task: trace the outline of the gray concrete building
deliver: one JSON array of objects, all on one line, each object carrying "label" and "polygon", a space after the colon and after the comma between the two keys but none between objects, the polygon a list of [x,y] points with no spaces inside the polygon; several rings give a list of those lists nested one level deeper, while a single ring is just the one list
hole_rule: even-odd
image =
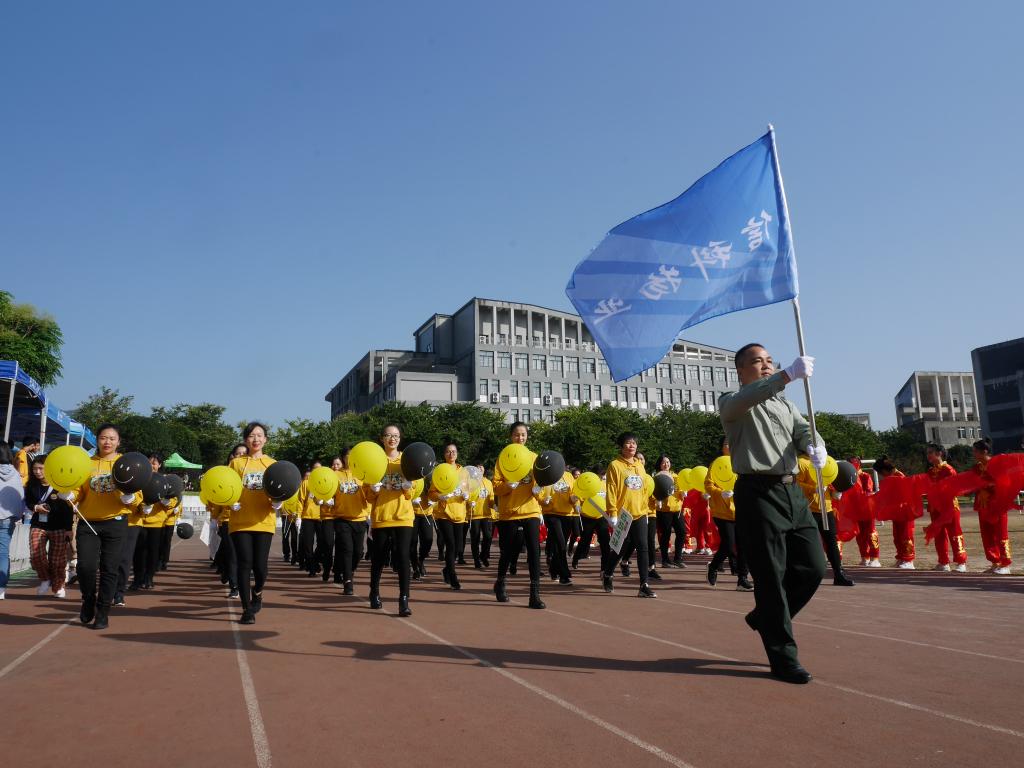
[{"label": "gray concrete building", "polygon": [[838,414],[845,418],[870,430],[871,426],[870,413],[851,413],[847,414]]},{"label": "gray concrete building", "polygon": [[533,305],[497,300],[473,298],[451,315],[434,314],[413,331],[414,350],[372,349],[326,394],[333,419],[347,412],[362,412],[384,402],[396,400],[411,404],[426,402],[433,405],[473,401],[502,414],[507,421],[552,421],[558,408],[587,403],[596,406],[605,403],[650,414],[669,406],[716,412],[719,396],[739,387],[731,350],[678,340],[668,354],[651,369],[622,383],[615,383],[592,336],[578,315]]},{"label": "gray concrete building", "polygon": [[995,452],[1019,451],[1024,445],[1024,337],[971,350],[975,381],[979,385],[978,398],[983,433],[992,439]]},{"label": "gray concrete building", "polygon": [[981,426],[978,416],[977,399],[972,372],[914,371],[895,397],[896,418],[898,427],[914,434],[917,439],[923,442],[935,442],[945,446],[957,444],[969,444],[981,437]]}]

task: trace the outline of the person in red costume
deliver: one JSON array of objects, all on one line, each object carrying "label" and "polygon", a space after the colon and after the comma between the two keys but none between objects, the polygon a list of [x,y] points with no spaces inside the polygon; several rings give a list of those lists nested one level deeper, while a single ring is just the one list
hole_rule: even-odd
[{"label": "person in red costume", "polygon": [[[914,542],[915,526],[913,514],[904,508],[897,510],[878,510],[878,519],[888,519],[892,521],[892,529],[893,541],[896,552],[896,568],[910,570],[915,569],[915,546]],[[885,487],[886,481],[890,478],[902,478],[906,477],[885,455],[875,461],[874,466],[880,477],[879,486],[880,490]]]},{"label": "person in red costume", "polygon": [[[954,569],[958,572],[967,572],[967,554],[961,524],[959,505],[955,497],[948,501],[939,502],[944,505],[951,505],[951,508],[940,508],[938,503],[934,503],[930,495],[929,502],[929,514],[934,524],[940,520],[944,521],[935,533],[935,544],[938,560],[934,570],[948,572]],[[945,479],[957,475],[956,470],[945,461],[946,455],[945,449],[941,445],[934,443],[927,443],[926,458],[929,466],[926,473],[933,487]],[[952,547],[952,560],[955,565],[951,569],[950,558],[950,547]]]},{"label": "person in red costume", "polygon": [[1008,516],[1006,512],[994,514],[990,507],[995,490],[995,480],[987,470],[992,451],[991,440],[987,437],[973,443],[975,463],[971,469],[989,484],[975,492],[974,509],[978,512],[980,531],[985,555],[991,564],[987,572],[999,575],[1010,575],[1011,551],[1008,533]]},{"label": "person in red costume", "polygon": [[[874,516],[869,519],[861,519],[856,522],[857,530],[856,537],[861,559],[860,565],[867,567],[881,567],[880,556],[879,538],[876,528]],[[866,498],[874,492],[874,482],[872,476],[862,470],[860,457],[852,456],[846,460],[857,469],[857,480],[861,490]]]},{"label": "person in red costume", "polygon": [[701,489],[688,491],[685,502],[690,512],[690,517],[688,530],[693,548],[695,554],[709,555],[713,554],[712,546],[712,529],[711,514],[708,502],[710,496]]}]

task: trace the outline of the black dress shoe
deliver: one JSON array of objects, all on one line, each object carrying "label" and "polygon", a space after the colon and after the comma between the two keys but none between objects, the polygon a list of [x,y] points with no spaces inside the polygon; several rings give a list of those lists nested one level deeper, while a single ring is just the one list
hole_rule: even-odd
[{"label": "black dress shoe", "polygon": [[345,581],[343,587],[343,595],[354,595],[354,586],[352,581]]},{"label": "black dress shoe", "polygon": [[752,610],[745,615],[744,619],[747,625],[754,631],[758,631],[756,619],[755,611]]},{"label": "black dress shoe", "polygon": [[505,589],[505,585],[503,581],[496,581],[493,587],[494,593],[498,602],[509,602],[509,598]]},{"label": "black dress shoe", "polygon": [[624,562],[620,564],[620,571],[624,577],[629,577],[631,572],[630,563]]},{"label": "black dress shoe", "polygon": [[94,620],[96,611],[94,602],[90,602],[88,603],[83,603],[80,614],[80,620],[83,625],[88,625]]},{"label": "black dress shoe", "polygon": [[661,575],[652,567],[648,572],[648,579],[650,580],[661,581],[662,579]]},{"label": "black dress shoe", "polygon": [[613,592],[613,577],[608,574],[602,574],[602,585],[605,592],[609,593]]},{"label": "black dress shoe", "polygon": [[717,569],[713,567],[709,564],[707,571],[707,579],[708,583],[712,586],[716,585],[718,576]]},{"label": "black dress shoe", "polygon": [[251,601],[251,609],[254,614],[259,612],[261,610],[263,601],[262,598],[262,593],[253,593]]},{"label": "black dress shoe", "polygon": [[855,582],[846,575],[844,571],[839,571],[834,575],[833,585],[838,586],[851,587],[855,585]]},{"label": "black dress shoe", "polygon": [[796,684],[808,684],[812,679],[811,674],[798,663],[793,666],[784,668],[772,668],[771,675],[775,678],[787,683]]},{"label": "black dress shoe", "polygon": [[753,591],[754,587],[747,576],[743,576],[738,579],[737,584],[737,591],[744,591],[746,592]]},{"label": "black dress shoe", "polygon": [[640,588],[638,592],[638,597],[647,598],[656,598],[657,596],[655,592],[651,589],[647,583],[643,583]]},{"label": "black dress shoe", "polygon": [[379,596],[378,592],[371,592],[369,596],[369,607],[372,609],[382,609],[382,603]]},{"label": "black dress shoe", "polygon": [[407,617],[412,615],[412,612],[409,606],[409,596],[400,596],[399,601],[399,610],[398,615],[401,617]]},{"label": "black dress shoe", "polygon": [[250,610],[246,610],[248,611],[244,611],[239,621],[240,624],[247,625],[255,624],[255,614]]}]

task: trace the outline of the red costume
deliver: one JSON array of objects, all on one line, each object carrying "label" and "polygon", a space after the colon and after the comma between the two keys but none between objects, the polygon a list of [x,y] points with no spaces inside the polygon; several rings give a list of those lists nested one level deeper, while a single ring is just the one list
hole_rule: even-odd
[{"label": "red costume", "polygon": [[713,537],[717,532],[712,523],[710,509],[707,502],[703,497],[702,491],[692,490],[686,494],[685,503],[690,512],[688,527],[689,545],[696,552],[707,549],[712,549]]},{"label": "red costume", "polygon": [[954,495],[951,497],[938,491],[936,487],[942,480],[956,476],[956,470],[943,460],[936,466],[929,466],[926,473],[930,483],[928,508],[932,523],[926,533],[934,536],[939,566],[946,566],[950,564],[950,545],[953,552],[953,561],[958,565],[966,564],[967,556],[961,524],[959,504]]},{"label": "red costume", "polygon": [[879,496],[875,497],[879,504],[876,508],[876,516],[880,519],[886,519],[891,521],[893,530],[893,542],[895,547],[897,563],[913,563],[915,559],[915,551],[914,536],[915,532],[914,515],[908,504],[893,504],[891,509],[884,509],[881,504],[884,497],[883,492],[892,479],[907,477],[897,469],[892,472],[890,476],[880,480],[879,489]]},{"label": "red costume", "polygon": [[[861,558],[863,565],[879,565],[879,559],[880,551],[878,534],[876,528],[874,515],[857,519],[857,528],[856,537]],[[874,491],[874,483],[872,478],[868,473],[861,471],[860,460],[851,461],[856,468],[858,473],[857,477],[861,493],[868,498]],[[864,508],[870,510],[870,506],[865,503]]]},{"label": "red costume", "polygon": [[1008,515],[1004,510],[1001,514],[993,508],[993,498],[996,490],[995,479],[988,471],[989,460],[975,462],[973,469],[987,484],[975,493],[974,508],[978,513],[980,530],[985,555],[992,565],[993,569],[1008,567],[1012,564],[1010,543],[1008,536]]}]

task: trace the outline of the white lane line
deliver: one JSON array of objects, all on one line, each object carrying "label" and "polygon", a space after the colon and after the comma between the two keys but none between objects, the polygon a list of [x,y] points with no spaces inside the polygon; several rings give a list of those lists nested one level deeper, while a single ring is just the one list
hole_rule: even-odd
[{"label": "white lane line", "polygon": [[263,720],[251,673],[244,648],[233,605],[229,602],[228,607],[236,652],[236,656],[249,720],[255,756],[259,768],[271,768],[272,760]]},{"label": "white lane line", "polygon": [[[1002,656],[973,651],[895,637],[840,628],[799,620],[794,621],[795,626],[816,628],[821,630],[858,636],[944,651],[1018,664],[1024,664],[1023,659]],[[697,608],[712,611],[733,614],[743,616],[746,612],[666,599],[662,601],[667,604]]]},{"label": "white lane line", "polygon": [[34,654],[41,649],[73,622],[69,621],[61,624],[48,635],[0,670],[0,679],[15,669]]},{"label": "white lane line", "polygon": [[[847,606],[854,609],[871,611],[883,609],[899,613],[911,612],[937,615],[946,617],[950,616],[950,611],[940,611],[908,605],[895,605],[884,603],[873,604],[852,600],[825,597],[817,594],[812,598],[816,602],[834,603]],[[990,621],[1005,625],[1005,617],[981,616],[956,612],[957,619],[968,619]]]},{"label": "white lane line", "polygon": [[643,750],[677,768],[695,768],[691,764],[634,735],[558,696],[524,679],[513,673],[486,660],[466,649],[461,647],[406,619],[405,623],[436,642],[447,646],[480,665],[497,673],[537,695]]},{"label": "white lane line", "polygon": [[[1024,739],[1024,733],[997,725],[973,720],[919,705],[907,701],[891,698],[830,682],[814,677],[813,683],[854,695],[885,703],[902,708],[923,713],[962,724]],[[708,650],[685,645],[666,639],[637,632],[594,620],[565,613],[548,608],[547,612],[563,617],[589,624],[602,627],[669,646],[697,652],[709,657],[743,664],[742,660],[727,656]],[[711,609],[730,613],[741,613],[736,611],[715,608]],[[682,603],[672,603],[679,605],[687,605]]]}]

